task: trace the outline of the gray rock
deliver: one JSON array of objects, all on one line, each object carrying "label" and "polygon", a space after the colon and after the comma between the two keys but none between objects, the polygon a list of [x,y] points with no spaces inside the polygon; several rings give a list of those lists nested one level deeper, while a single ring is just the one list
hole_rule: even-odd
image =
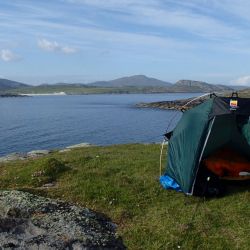
[{"label": "gray rock", "polygon": [[28,158],[29,157],[34,157],[47,155],[52,151],[46,150],[34,150],[27,153]]},{"label": "gray rock", "polygon": [[55,183],[47,183],[45,184],[41,187],[48,188],[56,186],[55,185]]},{"label": "gray rock", "polygon": [[111,222],[108,218],[101,214],[96,213],[86,208],[82,208],[60,201],[46,198],[19,191],[0,191],[0,249],[49,249],[53,250],[60,249],[85,249],[89,250],[96,249],[126,249],[121,240],[117,235],[115,231],[116,225]]},{"label": "gray rock", "polygon": [[77,148],[88,147],[93,146],[89,143],[79,143],[81,144],[72,145],[65,148],[68,149],[73,149]]},{"label": "gray rock", "polygon": [[65,149],[59,150],[59,154],[60,153],[70,152],[72,150],[68,148],[69,149]]},{"label": "gray rock", "polygon": [[7,155],[8,156],[0,157],[0,163],[3,162],[13,161],[18,160],[22,160],[26,159],[27,156],[25,154],[19,153],[14,153]]}]

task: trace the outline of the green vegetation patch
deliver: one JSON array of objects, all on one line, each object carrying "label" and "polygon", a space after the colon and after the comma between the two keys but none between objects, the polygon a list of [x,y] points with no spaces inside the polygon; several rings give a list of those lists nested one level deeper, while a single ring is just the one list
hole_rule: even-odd
[{"label": "green vegetation patch", "polygon": [[[54,153],[46,157],[32,160],[0,164],[0,189],[19,189],[41,194],[48,197],[58,198],[105,213],[118,225],[118,232],[122,237],[128,249],[218,249],[248,249],[250,243],[249,234],[250,224],[249,220],[250,214],[249,204],[250,198],[248,187],[244,186],[220,199],[205,200],[193,197],[187,197],[183,194],[162,189],[158,181],[159,173],[159,159],[160,145],[146,145],[134,144],[130,145],[117,145],[105,147],[93,147],[77,149],[62,153]],[[51,188],[41,188],[41,184],[32,175],[41,169],[45,172],[43,178],[52,178],[57,184]]]},{"label": "green vegetation patch", "polygon": [[69,169],[65,164],[58,160],[54,158],[46,158],[44,159],[39,160],[41,161],[36,161],[34,162],[34,166],[36,170],[32,175],[32,177],[34,185],[39,185],[47,183],[56,181],[59,176],[65,171]]}]

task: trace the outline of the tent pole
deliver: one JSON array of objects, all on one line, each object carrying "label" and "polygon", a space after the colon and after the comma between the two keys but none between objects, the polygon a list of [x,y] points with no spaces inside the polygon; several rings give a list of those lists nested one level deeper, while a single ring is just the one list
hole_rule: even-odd
[{"label": "tent pole", "polygon": [[195,174],[195,178],[192,186],[191,195],[193,195],[194,187],[196,180],[199,168],[204,152],[209,138],[211,133],[211,131],[213,127],[214,122],[216,117],[214,117],[212,121],[212,123],[208,133],[203,147],[201,153],[199,160],[197,169]]},{"label": "tent pole", "polygon": [[162,160],[163,148],[166,141],[167,141],[165,137],[161,145],[160,161],[160,178],[162,174]]}]

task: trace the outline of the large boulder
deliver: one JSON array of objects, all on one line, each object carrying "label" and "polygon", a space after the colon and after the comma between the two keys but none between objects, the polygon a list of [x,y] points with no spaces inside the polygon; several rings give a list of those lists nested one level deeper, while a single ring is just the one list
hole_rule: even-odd
[{"label": "large boulder", "polygon": [[81,208],[65,202],[46,198],[19,191],[0,191],[0,249],[78,249],[125,249],[125,247],[115,231],[116,227],[108,218],[101,214],[96,213],[86,208]]}]

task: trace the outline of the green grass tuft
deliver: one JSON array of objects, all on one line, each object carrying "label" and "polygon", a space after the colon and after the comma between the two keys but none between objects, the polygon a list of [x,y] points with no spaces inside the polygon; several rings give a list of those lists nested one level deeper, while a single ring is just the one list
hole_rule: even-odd
[{"label": "green grass tuft", "polygon": [[34,166],[36,170],[32,175],[34,183],[34,185],[39,185],[47,183],[56,181],[64,171],[68,170],[68,168],[65,164],[58,160],[54,158],[47,158],[43,159],[39,160],[41,161],[34,162]]}]

